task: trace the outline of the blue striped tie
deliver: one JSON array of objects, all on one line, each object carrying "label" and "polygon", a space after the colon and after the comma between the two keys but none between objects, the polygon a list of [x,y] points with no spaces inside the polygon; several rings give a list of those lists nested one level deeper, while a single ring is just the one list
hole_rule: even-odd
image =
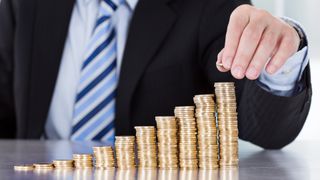
[{"label": "blue striped tie", "polygon": [[118,5],[114,2],[110,0],[101,0],[99,14],[93,34],[86,51],[85,52],[85,58],[82,65],[79,85],[75,102],[71,138],[73,140],[103,140],[101,141],[113,140],[115,131],[114,127],[115,109],[115,94],[117,83],[116,60],[116,35],[110,19]]}]

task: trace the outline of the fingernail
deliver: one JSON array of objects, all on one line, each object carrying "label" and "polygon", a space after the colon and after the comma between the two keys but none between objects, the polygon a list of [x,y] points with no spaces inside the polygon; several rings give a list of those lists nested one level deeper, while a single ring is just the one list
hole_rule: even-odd
[{"label": "fingernail", "polygon": [[272,65],[269,65],[267,69],[267,72],[270,74],[274,74],[276,71],[276,67]]},{"label": "fingernail", "polygon": [[258,77],[257,76],[257,72],[255,68],[251,67],[250,67],[247,72],[247,76],[254,78]]},{"label": "fingernail", "polygon": [[238,67],[235,67],[233,71],[233,75],[237,78],[243,78],[243,71],[241,67],[237,66]]},{"label": "fingernail", "polygon": [[224,67],[230,69],[231,67],[232,59],[231,58],[227,58],[225,62],[226,67]]}]

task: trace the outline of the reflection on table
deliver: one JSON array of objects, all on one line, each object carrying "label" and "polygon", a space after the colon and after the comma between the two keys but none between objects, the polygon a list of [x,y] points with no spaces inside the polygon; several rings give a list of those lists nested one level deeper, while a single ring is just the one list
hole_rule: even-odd
[{"label": "reflection on table", "polygon": [[60,180],[67,180],[71,179],[78,180],[92,179],[97,180],[130,180],[134,179],[141,180],[179,180],[177,179],[186,180],[235,180],[239,180],[239,169],[237,168],[220,169],[212,170],[168,170],[146,169],[134,169],[118,170],[114,169],[79,169],[71,170],[65,169],[41,171],[27,172],[15,172],[17,178],[26,179],[31,177],[35,179],[46,179],[49,177]]}]

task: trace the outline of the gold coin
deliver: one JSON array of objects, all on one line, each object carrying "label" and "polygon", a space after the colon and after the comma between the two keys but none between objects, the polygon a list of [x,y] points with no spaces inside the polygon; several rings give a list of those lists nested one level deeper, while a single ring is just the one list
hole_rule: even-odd
[{"label": "gold coin", "polygon": [[34,170],[34,166],[32,165],[15,165],[14,168],[15,171],[30,171]]},{"label": "gold coin", "polygon": [[38,169],[53,169],[53,164],[51,163],[36,163],[32,165],[35,167],[33,168]]}]

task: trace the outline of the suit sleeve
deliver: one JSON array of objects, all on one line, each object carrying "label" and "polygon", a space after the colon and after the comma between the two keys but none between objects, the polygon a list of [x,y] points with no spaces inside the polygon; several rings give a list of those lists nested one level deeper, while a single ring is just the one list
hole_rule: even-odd
[{"label": "suit sleeve", "polygon": [[13,44],[14,22],[14,18],[12,8],[12,0],[2,0],[0,3],[0,138],[14,138],[15,134],[15,126],[13,93],[13,74],[12,76],[13,68]]},{"label": "suit sleeve", "polygon": [[304,89],[297,95],[290,97],[282,97],[274,95],[264,90],[257,85],[256,81],[250,81],[246,79],[242,80],[237,80],[232,77],[230,73],[220,73],[215,66],[217,55],[224,46],[224,40],[229,19],[232,12],[236,7],[242,4],[250,4],[250,1],[244,0],[240,1],[230,0],[208,0],[203,7],[203,12],[201,19],[199,33],[199,52],[200,65],[203,69],[211,83],[219,81],[232,81],[236,82],[236,88],[238,107],[238,114],[239,137],[242,139],[267,149],[279,149],[285,146],[291,142],[297,137],[305,122],[310,108],[312,92],[310,76],[310,68],[309,66],[304,70],[302,79],[298,82]]}]

